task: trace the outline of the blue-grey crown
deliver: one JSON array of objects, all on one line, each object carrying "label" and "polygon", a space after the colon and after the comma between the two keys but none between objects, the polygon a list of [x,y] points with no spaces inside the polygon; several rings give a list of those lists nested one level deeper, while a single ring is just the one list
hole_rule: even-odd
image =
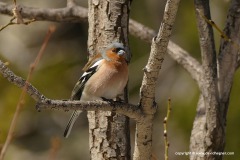
[{"label": "blue-grey crown", "polygon": [[114,48],[125,50],[125,48],[123,44],[118,42],[114,42],[108,46],[107,49]]},{"label": "blue-grey crown", "polygon": [[105,56],[107,50],[112,49],[110,48],[114,48],[116,49],[116,53],[119,55],[120,55],[124,56],[127,61],[129,62],[130,57],[127,56],[131,56],[127,53],[129,52],[128,48],[124,47],[123,43],[115,42],[114,42],[109,45],[101,52],[103,57],[104,58],[108,60],[108,56],[107,58],[106,55]]},{"label": "blue-grey crown", "polygon": [[121,43],[117,42],[113,42],[113,43],[109,45],[106,49],[107,50],[113,48],[117,49],[116,50],[116,53],[120,55],[126,54],[125,53],[126,51],[124,45]]}]

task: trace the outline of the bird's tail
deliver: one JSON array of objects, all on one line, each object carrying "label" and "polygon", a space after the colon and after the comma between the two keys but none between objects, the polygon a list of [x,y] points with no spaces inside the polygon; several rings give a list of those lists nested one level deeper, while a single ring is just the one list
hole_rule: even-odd
[{"label": "bird's tail", "polygon": [[72,114],[70,118],[68,123],[64,132],[64,137],[67,138],[68,138],[68,137],[70,134],[72,128],[75,122],[82,111],[78,111],[80,110],[76,111],[76,109]]}]

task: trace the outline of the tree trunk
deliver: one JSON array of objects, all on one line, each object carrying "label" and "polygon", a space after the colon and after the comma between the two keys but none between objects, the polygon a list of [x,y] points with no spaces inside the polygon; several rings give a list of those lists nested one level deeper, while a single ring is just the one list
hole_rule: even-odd
[{"label": "tree trunk", "polygon": [[[128,46],[128,24],[131,0],[113,0],[109,1],[101,0],[89,0],[89,14],[88,12],[89,30],[88,42],[89,54],[90,58],[95,54],[101,51],[101,49],[114,41],[121,42],[126,46]],[[106,159],[122,159],[126,160],[130,159],[130,145],[129,122],[129,118],[125,116],[117,114],[113,112],[95,111],[88,112],[89,128],[90,150],[90,154],[91,159],[97,160]],[[127,101],[127,98],[124,99]]]}]

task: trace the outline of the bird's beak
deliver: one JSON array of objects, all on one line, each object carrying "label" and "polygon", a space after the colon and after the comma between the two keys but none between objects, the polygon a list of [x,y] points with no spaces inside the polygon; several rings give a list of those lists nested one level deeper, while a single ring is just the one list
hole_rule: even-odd
[{"label": "bird's beak", "polygon": [[124,50],[120,50],[119,52],[118,50],[118,55],[122,56],[125,55],[126,52]]}]

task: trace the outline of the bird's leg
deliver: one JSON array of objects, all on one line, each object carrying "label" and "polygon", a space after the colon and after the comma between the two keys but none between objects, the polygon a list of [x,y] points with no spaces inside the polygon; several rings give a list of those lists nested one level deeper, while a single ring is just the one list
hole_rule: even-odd
[{"label": "bird's leg", "polygon": [[124,100],[119,97],[121,96],[117,96],[116,98],[116,102],[123,103],[124,103]]}]

